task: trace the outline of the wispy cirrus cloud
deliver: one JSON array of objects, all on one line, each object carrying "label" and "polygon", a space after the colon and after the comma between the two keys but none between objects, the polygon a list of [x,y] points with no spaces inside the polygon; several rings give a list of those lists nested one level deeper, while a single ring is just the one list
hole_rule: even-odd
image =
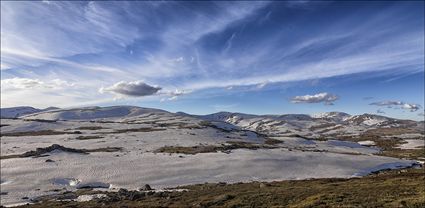
[{"label": "wispy cirrus cloud", "polygon": [[383,106],[390,108],[399,108],[409,110],[410,112],[414,112],[422,108],[422,106],[417,104],[408,103],[401,101],[379,101],[381,102],[376,102],[370,103],[370,105]]},{"label": "wispy cirrus cloud", "polygon": [[[179,93],[171,94],[176,89],[186,92],[201,92],[206,89],[235,87],[250,86],[245,89],[263,91],[277,83],[326,78],[358,73],[383,72],[398,72],[399,76],[421,72],[424,66],[423,11],[418,10],[423,2],[398,2],[391,4],[375,2],[376,10],[355,2],[303,2],[295,6],[287,2],[184,2],[104,1],[82,2],[51,1],[47,4],[42,2],[7,2],[2,2],[1,13],[1,68],[2,78],[27,78],[46,83],[55,79],[78,83],[89,96],[82,100],[79,92],[70,90],[67,95],[73,97],[78,103],[102,101],[109,95],[98,93],[98,89],[104,86],[117,95],[128,96],[115,85],[123,79],[127,85],[131,80],[143,80],[147,83],[158,83],[162,89],[152,94],[154,99],[176,99],[183,96]],[[2,96],[2,104],[10,102]],[[2,94],[11,94],[17,92],[6,91]],[[320,25],[316,22],[329,22]],[[14,99],[20,94],[14,94]]]},{"label": "wispy cirrus cloud", "polygon": [[385,111],[384,111],[380,109],[379,108],[376,112],[376,113],[381,114],[385,114]]},{"label": "wispy cirrus cloud", "polygon": [[383,106],[391,107],[395,106],[399,106],[404,104],[404,102],[400,101],[379,101],[381,102],[376,102],[370,103],[370,105]]},{"label": "wispy cirrus cloud", "polygon": [[74,87],[76,83],[71,83],[63,80],[57,79],[51,80],[47,82],[44,82],[37,79],[19,78],[13,78],[9,79],[5,79],[1,80],[1,85],[2,91],[11,90],[35,89],[37,88],[42,89],[42,88],[47,89],[60,89]]},{"label": "wispy cirrus cloud", "polygon": [[329,93],[325,92],[321,92],[323,93],[320,93],[312,95],[308,95],[296,96],[292,98],[291,97],[291,102],[294,103],[298,104],[299,103],[323,103],[326,105],[333,105],[335,101],[339,99],[339,96]]},{"label": "wispy cirrus cloud", "polygon": [[[93,102],[86,99],[86,96],[97,96],[87,91],[85,86],[81,86],[77,83],[67,81],[60,79],[42,80],[38,79],[20,78],[1,79],[1,99],[2,97],[1,107],[7,107],[20,106],[24,105],[41,107],[42,108],[52,106],[66,107],[80,105],[94,104]],[[106,98],[102,98],[103,101],[110,100]]]},{"label": "wispy cirrus cloud", "polygon": [[161,98],[160,102],[168,101],[172,101],[176,100],[180,97],[188,94],[192,92],[189,90],[182,90],[176,89],[173,91],[162,91],[158,94],[165,96],[167,96],[162,98]]}]

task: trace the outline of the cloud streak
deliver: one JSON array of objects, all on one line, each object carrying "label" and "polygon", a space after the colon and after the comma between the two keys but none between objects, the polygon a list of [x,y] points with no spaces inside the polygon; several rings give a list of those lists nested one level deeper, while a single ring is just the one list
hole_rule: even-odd
[{"label": "cloud streak", "polygon": [[[102,102],[110,96],[99,92],[105,92],[124,97],[144,97],[150,95],[152,99],[176,100],[189,92],[201,92],[222,88],[222,94],[230,86],[245,92],[256,90],[261,92],[270,90],[271,86],[288,82],[319,79],[356,74],[396,72],[400,76],[424,71],[423,10],[423,2],[370,2],[371,7],[355,2],[301,2],[296,6],[287,2],[262,1],[256,2],[168,2],[120,1],[68,2],[64,1],[34,2],[17,2],[7,1],[1,4],[1,74],[3,79],[29,79],[46,84],[55,79],[78,84],[79,90],[70,90],[61,95],[72,96],[62,98],[64,102],[71,100],[77,103],[91,103]],[[12,90],[2,90],[2,103],[31,102],[28,95]],[[142,80],[145,85],[129,82],[132,80]],[[405,110],[413,110],[418,107],[405,105]],[[37,91],[37,95],[53,93],[49,91]],[[332,96],[330,101],[320,101],[326,104],[333,104]],[[157,83],[162,87],[152,86],[145,83]],[[81,91],[91,96],[81,97]],[[299,99],[299,103],[312,101]]]},{"label": "cloud streak", "polygon": [[370,105],[380,106],[384,106],[388,108],[399,108],[409,110],[410,112],[414,112],[422,108],[422,106],[421,105],[408,103],[401,101],[382,101],[378,102],[374,102],[369,104]]}]

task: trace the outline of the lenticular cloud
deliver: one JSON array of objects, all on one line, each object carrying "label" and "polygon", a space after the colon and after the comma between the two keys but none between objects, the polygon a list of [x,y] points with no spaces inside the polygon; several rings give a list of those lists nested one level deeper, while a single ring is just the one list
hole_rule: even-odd
[{"label": "lenticular cloud", "polygon": [[99,90],[101,93],[106,92],[110,92],[116,94],[136,97],[147,96],[156,94],[161,88],[157,86],[152,86],[145,83],[141,81],[127,82],[121,81],[109,87],[103,88]]}]

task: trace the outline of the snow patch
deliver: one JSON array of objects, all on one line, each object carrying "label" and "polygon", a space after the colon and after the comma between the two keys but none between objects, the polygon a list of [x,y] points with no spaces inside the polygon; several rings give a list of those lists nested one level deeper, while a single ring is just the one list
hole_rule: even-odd
[{"label": "snow patch", "polygon": [[52,179],[52,183],[56,185],[69,186],[75,186],[79,184],[80,182],[80,180],[73,178],[54,178],[56,179]]},{"label": "snow patch", "polygon": [[376,145],[374,141],[368,140],[364,140],[366,141],[359,141],[358,144],[365,146],[372,146]]},{"label": "snow patch", "polygon": [[83,195],[77,196],[79,197],[75,200],[79,202],[84,202],[93,200],[94,199],[98,199],[106,197],[106,194],[94,194],[92,195]]},{"label": "snow patch", "polygon": [[405,139],[407,140],[403,140],[408,143],[406,143],[399,145],[398,148],[403,149],[419,149],[424,148],[425,144],[425,141],[421,139]]}]

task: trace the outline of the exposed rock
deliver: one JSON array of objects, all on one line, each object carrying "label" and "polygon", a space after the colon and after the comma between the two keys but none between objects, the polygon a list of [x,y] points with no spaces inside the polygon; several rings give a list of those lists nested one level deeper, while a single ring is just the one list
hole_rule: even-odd
[{"label": "exposed rock", "polygon": [[154,190],[154,188],[153,190],[149,184],[145,184],[144,187],[143,187],[138,190],[143,191],[147,191]]},{"label": "exposed rock", "polygon": [[109,188],[110,186],[111,185],[107,183],[97,182],[94,182],[90,183],[85,183],[79,184],[75,187],[78,189],[82,189],[99,188]]},{"label": "exposed rock", "polygon": [[234,198],[234,196],[232,195],[227,194],[223,194],[223,195],[218,196],[212,201],[206,204],[206,206],[219,205],[223,204],[224,202]]},{"label": "exposed rock", "polygon": [[119,197],[117,197],[121,199],[122,200],[127,200],[134,201],[139,200],[145,197],[145,193],[144,192],[134,191],[129,191],[126,189],[121,188],[117,193],[118,193]]},{"label": "exposed rock", "polygon": [[35,157],[40,156],[47,153],[51,152],[55,150],[60,150],[60,151],[76,153],[84,154],[88,154],[88,153],[82,150],[77,149],[69,148],[56,144],[51,144],[53,145],[43,148],[38,148],[34,151],[32,151],[26,152],[21,155],[23,157]]}]

